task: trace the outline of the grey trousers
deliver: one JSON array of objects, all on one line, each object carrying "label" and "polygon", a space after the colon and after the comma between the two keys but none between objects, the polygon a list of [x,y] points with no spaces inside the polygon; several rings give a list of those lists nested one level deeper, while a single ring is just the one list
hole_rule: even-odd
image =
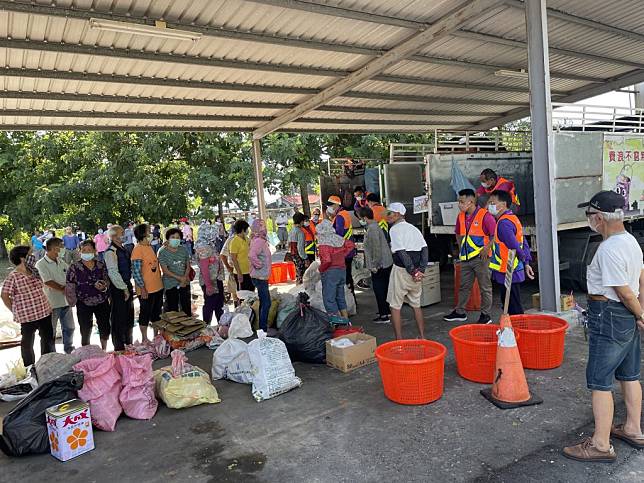
[{"label": "grey trousers", "polygon": [[481,297],[481,314],[490,315],[493,300],[492,297],[493,292],[492,288],[491,275],[487,260],[485,263],[478,255],[475,259],[460,262],[460,276],[459,299],[458,304],[455,308],[456,313],[465,313],[464,307],[469,299],[475,279],[479,280],[478,281]]}]

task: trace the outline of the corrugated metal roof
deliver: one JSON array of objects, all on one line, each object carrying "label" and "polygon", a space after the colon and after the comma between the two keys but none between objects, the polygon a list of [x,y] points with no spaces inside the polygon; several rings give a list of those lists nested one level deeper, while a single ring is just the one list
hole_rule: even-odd
[{"label": "corrugated metal roof", "polygon": [[[463,0],[289,0],[58,0],[0,0],[0,121],[4,128],[155,129],[256,129],[355,72],[467,2]],[[282,126],[286,130],[389,132],[426,131],[442,127],[470,127],[525,114],[528,101],[528,78],[502,76],[498,71],[526,69],[525,14],[517,0],[484,0],[489,6],[455,30],[319,106]],[[560,102],[596,87],[608,91],[644,76],[644,1],[624,1],[548,0],[552,94]],[[170,28],[203,34],[196,42],[90,28],[89,18],[110,19],[135,25],[165,20]]]}]

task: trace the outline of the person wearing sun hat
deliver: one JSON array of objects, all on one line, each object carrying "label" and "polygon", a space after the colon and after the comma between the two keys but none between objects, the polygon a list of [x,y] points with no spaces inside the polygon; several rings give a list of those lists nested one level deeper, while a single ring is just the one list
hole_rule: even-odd
[{"label": "person wearing sun hat", "polygon": [[391,317],[396,339],[402,339],[401,306],[406,302],[413,308],[420,338],[424,338],[424,320],[420,304],[422,292],[422,281],[428,261],[428,247],[420,230],[405,221],[406,208],[402,203],[394,202],[389,205],[386,215],[391,239],[391,247],[394,263],[390,277],[387,300],[390,306]]},{"label": "person wearing sun hat", "polygon": [[[578,208],[586,208],[586,214],[590,228],[601,235],[603,239],[587,269],[589,353],[586,370],[587,387],[592,391],[592,405],[595,422],[594,434],[578,444],[563,448],[564,457],[585,462],[614,462],[617,457],[609,438],[618,439],[637,449],[644,449],[644,436],[641,429],[642,389],[640,383],[641,355],[641,341],[640,330],[644,330],[644,267],[641,247],[635,237],[626,231],[623,221],[624,197],[612,191],[601,191],[592,197],[590,201],[580,204]],[[613,426],[614,405],[612,391],[615,378],[620,382],[626,408],[626,418],[625,423]]]}]

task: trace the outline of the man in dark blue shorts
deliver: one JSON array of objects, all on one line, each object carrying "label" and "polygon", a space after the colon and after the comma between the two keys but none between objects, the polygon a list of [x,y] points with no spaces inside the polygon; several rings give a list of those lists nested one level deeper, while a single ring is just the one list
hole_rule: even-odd
[{"label": "man in dark blue shorts", "polygon": [[[577,445],[564,448],[564,455],[571,459],[586,462],[612,462],[616,460],[616,454],[609,438],[619,439],[635,448],[644,448],[644,437],[641,430],[642,389],[640,383],[640,329],[644,329],[644,275],[641,249],[636,239],[624,229],[622,207],[624,203],[623,197],[612,191],[601,191],[589,201],[578,206],[587,208],[586,213],[591,230],[601,233],[603,239],[587,271],[588,301],[589,354],[586,371],[587,385],[592,391],[592,404],[595,423],[595,433]],[[613,427],[613,415],[614,409],[612,391],[615,378],[620,382],[626,406],[627,414],[625,423]]]}]

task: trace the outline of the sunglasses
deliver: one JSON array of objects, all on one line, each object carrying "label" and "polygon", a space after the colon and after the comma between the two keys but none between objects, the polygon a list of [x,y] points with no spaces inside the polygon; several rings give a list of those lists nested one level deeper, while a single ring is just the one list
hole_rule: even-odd
[{"label": "sunglasses", "polygon": [[592,215],[600,213],[598,212],[590,211],[586,210],[585,213],[586,217],[590,217]]}]

